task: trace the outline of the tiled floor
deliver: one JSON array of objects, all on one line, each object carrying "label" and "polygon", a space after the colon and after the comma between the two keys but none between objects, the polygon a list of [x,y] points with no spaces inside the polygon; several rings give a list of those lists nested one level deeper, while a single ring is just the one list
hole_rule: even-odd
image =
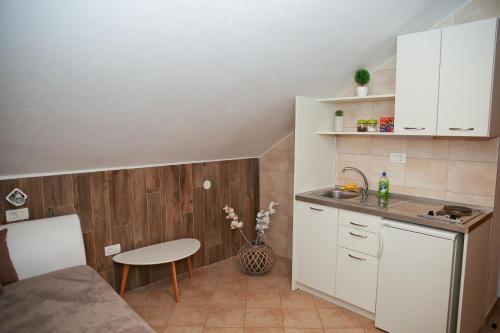
[{"label": "tiled floor", "polygon": [[[374,327],[373,321],[300,291],[290,292],[291,265],[289,260],[279,258],[270,274],[259,277],[251,277],[240,272],[234,259],[230,259],[219,263],[193,271],[193,279],[181,278],[179,282],[181,299],[179,304],[175,303],[170,282],[166,280],[126,293],[125,299],[157,332],[166,333],[340,333],[371,333],[382,332]],[[496,307],[488,324],[480,333],[500,332],[490,327],[493,322],[500,323],[500,307]]]},{"label": "tiled floor", "polygon": [[248,276],[240,272],[234,259],[230,259],[220,263],[194,270],[192,279],[180,278],[180,303],[176,304],[172,295],[171,284],[166,280],[126,293],[125,299],[157,332],[174,333],[208,332],[233,333],[364,333],[382,332],[373,327],[373,321],[321,300],[301,291],[290,292],[291,265],[289,260],[279,258],[272,272],[267,275],[258,277]]}]

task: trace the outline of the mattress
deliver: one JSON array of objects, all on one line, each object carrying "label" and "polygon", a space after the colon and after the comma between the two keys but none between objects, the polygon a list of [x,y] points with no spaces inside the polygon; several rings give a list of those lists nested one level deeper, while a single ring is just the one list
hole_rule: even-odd
[{"label": "mattress", "polygon": [[84,265],[67,268],[26,279],[4,286],[4,294],[0,295],[0,332],[127,332],[154,332],[102,278],[99,274],[90,267]]}]

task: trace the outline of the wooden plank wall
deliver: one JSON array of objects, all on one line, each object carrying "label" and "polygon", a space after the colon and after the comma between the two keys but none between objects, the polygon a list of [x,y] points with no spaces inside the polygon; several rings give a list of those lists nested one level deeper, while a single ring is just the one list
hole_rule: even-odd
[{"label": "wooden plank wall", "polygon": [[[104,246],[119,243],[124,251],[165,241],[188,237],[197,238],[202,244],[200,251],[194,256],[194,266],[198,267],[217,262],[235,255],[244,241],[237,231],[231,231],[221,208],[227,203],[236,208],[245,225],[245,235],[249,238],[254,237],[255,217],[258,207],[259,182],[258,159],[235,160],[135,169],[4,180],[0,180],[0,224],[5,224],[5,209],[15,209],[3,199],[13,188],[18,187],[29,196],[27,203],[31,219],[79,213],[88,265],[92,266],[116,289],[121,278],[121,268],[108,257],[104,257]],[[129,274],[128,288],[132,289],[168,277],[168,268],[163,265],[148,267],[132,268]],[[213,183],[210,190],[203,189],[202,184],[207,178]],[[179,271],[185,271],[185,263],[180,263]]]}]

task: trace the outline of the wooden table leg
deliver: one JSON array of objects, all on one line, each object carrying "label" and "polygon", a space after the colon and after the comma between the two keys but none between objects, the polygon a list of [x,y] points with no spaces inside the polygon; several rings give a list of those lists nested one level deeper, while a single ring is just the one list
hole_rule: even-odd
[{"label": "wooden table leg", "polygon": [[172,277],[173,289],[175,296],[176,303],[180,302],[179,301],[179,294],[177,280],[176,275],[176,271],[175,262],[171,262],[171,269]]},{"label": "wooden table leg", "polygon": [[124,296],[127,280],[129,269],[129,265],[126,264],[124,265],[123,266],[122,278],[120,292],[120,296]]},{"label": "wooden table leg", "polygon": [[192,266],[191,257],[189,257],[191,256],[187,257],[188,271],[188,277],[191,278],[192,278]]}]

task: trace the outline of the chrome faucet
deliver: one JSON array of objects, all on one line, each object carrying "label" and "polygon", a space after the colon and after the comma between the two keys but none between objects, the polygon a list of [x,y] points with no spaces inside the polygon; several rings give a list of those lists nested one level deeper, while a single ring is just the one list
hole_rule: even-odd
[{"label": "chrome faucet", "polygon": [[362,188],[362,194],[361,203],[366,203],[366,202],[368,198],[368,182],[367,178],[363,172],[357,168],[353,167],[345,167],[342,169],[342,173],[346,172],[347,171],[353,171],[359,174],[363,178],[364,184],[364,188]]}]

